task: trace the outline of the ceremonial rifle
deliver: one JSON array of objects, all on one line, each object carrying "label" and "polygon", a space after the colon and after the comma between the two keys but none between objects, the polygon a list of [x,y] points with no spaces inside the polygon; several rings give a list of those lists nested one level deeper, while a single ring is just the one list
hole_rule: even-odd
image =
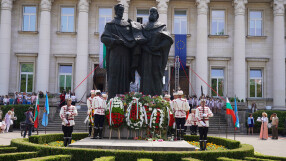
[{"label": "ceremonial rifle", "polygon": [[[203,87],[201,85],[201,101],[203,98]],[[205,111],[204,112],[204,107],[202,107],[203,109],[203,115],[204,115]],[[205,124],[205,120],[204,116],[203,117],[203,121]]]}]

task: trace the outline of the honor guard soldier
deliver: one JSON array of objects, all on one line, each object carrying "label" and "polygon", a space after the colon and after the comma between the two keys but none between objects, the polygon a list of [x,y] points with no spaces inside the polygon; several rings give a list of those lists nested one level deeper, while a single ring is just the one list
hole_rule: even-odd
[{"label": "honor guard soldier", "polygon": [[167,108],[168,116],[168,128],[167,135],[172,137],[172,141],[174,138],[175,131],[174,133],[175,127],[175,120],[174,115],[172,109],[173,109],[172,106],[171,96],[167,94],[164,97],[165,101],[169,103],[170,107],[170,108],[171,109]]},{"label": "honor guard soldier", "polygon": [[183,93],[183,91],[178,91],[177,94],[178,99],[173,100],[172,107],[173,105],[173,110],[175,114],[176,125],[177,129],[177,139],[178,139],[182,140],[184,135],[184,127],[186,120],[187,112],[188,112],[190,108],[187,100],[183,98],[182,99]]},{"label": "honor guard soldier", "polygon": [[202,97],[201,101],[201,105],[196,109],[196,113],[195,116],[197,120],[199,130],[200,138],[199,136],[200,148],[202,150],[206,150],[207,138],[208,129],[209,125],[209,117],[213,117],[213,114],[209,107],[205,106],[206,101],[204,97]]},{"label": "honor guard soldier", "polygon": [[66,100],[67,104],[67,105],[61,107],[60,114],[60,116],[62,120],[62,130],[64,134],[64,145],[65,147],[71,144],[73,128],[74,124],[75,126],[74,116],[77,116],[78,114],[77,110],[75,106],[71,105],[72,101],[71,97]]},{"label": "honor guard soldier", "polygon": [[93,120],[94,116],[94,107],[91,105],[93,105],[92,102],[93,104],[93,99],[95,96],[95,90],[92,90],[90,91],[91,95],[87,100],[87,104],[88,110],[87,114],[89,119],[88,118],[89,122],[89,136],[91,136],[93,124],[94,124],[94,118]]},{"label": "honor guard soldier", "polygon": [[93,139],[97,139],[98,134],[99,135],[99,139],[102,139],[103,123],[104,123],[105,115],[106,106],[106,102],[105,100],[101,98],[101,92],[100,90],[96,90],[96,95],[93,100],[93,105],[92,105],[94,108],[94,132],[92,140]]}]

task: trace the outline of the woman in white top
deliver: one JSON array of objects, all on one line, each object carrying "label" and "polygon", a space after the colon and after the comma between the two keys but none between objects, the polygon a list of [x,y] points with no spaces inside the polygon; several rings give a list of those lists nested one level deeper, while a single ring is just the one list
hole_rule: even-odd
[{"label": "woman in white top", "polygon": [[6,113],[5,117],[4,121],[5,119],[6,129],[7,134],[8,133],[11,123],[11,111],[8,111],[8,113]]},{"label": "woman in white top", "polygon": [[10,98],[9,100],[8,95],[5,95],[5,98],[3,100],[3,104],[5,105],[9,105]]},{"label": "woman in white top", "polygon": [[268,123],[267,113],[264,112],[262,113],[261,124],[260,139],[265,140],[269,139],[268,138],[268,125],[267,127]]}]

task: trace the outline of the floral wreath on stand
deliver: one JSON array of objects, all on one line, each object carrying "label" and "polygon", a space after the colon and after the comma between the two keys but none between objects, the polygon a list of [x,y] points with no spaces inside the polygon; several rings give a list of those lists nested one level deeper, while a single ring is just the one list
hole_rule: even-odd
[{"label": "floral wreath on stand", "polygon": [[[110,99],[107,106],[106,115],[106,119],[108,123],[109,127],[116,128],[120,128],[123,123],[124,119],[124,107],[123,103],[119,97],[115,97],[111,99]],[[111,110],[111,114],[110,112]]]},{"label": "floral wreath on stand", "polygon": [[158,108],[159,109],[154,109],[151,115],[150,123],[149,125],[151,129],[155,130],[159,130],[164,128],[163,126],[165,117],[164,119],[164,116],[165,114],[163,110]]},{"label": "floral wreath on stand", "polygon": [[134,99],[130,102],[126,112],[126,120],[127,126],[131,129],[138,130],[142,128],[144,122],[144,120],[147,125],[148,121],[147,123],[147,117],[146,112],[144,107],[143,107],[141,102],[139,102],[139,99],[135,97],[132,98]]}]

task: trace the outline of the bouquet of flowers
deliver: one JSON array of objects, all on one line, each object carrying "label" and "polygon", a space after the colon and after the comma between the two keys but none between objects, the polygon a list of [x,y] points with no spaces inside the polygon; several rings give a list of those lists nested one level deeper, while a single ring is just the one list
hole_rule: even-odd
[{"label": "bouquet of flowers", "polygon": [[119,97],[115,97],[109,100],[106,112],[106,118],[108,123],[110,127],[117,128],[121,128],[119,127],[123,124],[124,116],[124,108],[123,103]]}]

